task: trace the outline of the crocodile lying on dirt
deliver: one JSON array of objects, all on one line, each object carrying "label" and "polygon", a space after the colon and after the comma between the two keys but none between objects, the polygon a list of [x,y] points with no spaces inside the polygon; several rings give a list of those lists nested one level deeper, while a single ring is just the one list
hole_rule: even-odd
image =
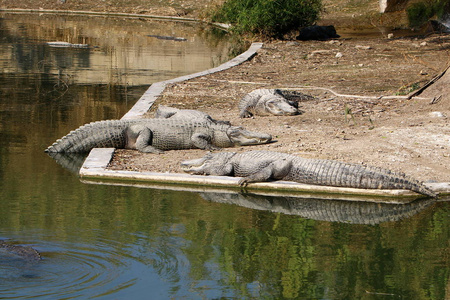
[{"label": "crocodile lying on dirt", "polygon": [[314,97],[295,91],[276,89],[256,89],[243,97],[239,104],[240,118],[248,118],[254,115],[258,115],[262,116],[267,115],[275,115],[279,116],[290,115],[295,115],[301,113],[298,109],[298,101],[313,100]]},{"label": "crocodile lying on dirt", "polygon": [[385,169],[330,160],[308,159],[284,153],[268,151],[250,151],[242,153],[230,152],[209,153],[202,158],[184,161],[180,165],[185,172],[196,174],[243,177],[238,183],[244,187],[247,183],[274,180],[290,181],[308,184],[369,189],[406,189],[436,198],[436,194],[421,183],[408,177],[402,173],[396,173]]},{"label": "crocodile lying on dirt", "polygon": [[4,251],[8,254],[12,254],[17,256],[28,261],[36,261],[41,260],[41,256],[39,252],[33,248],[29,246],[23,246],[9,243],[4,241],[5,240],[0,240],[0,251]]},{"label": "crocodile lying on dirt", "polygon": [[136,149],[142,152],[151,153],[161,153],[165,150],[176,150],[197,148],[211,150],[228,147],[261,144],[270,142],[272,137],[268,134],[248,131],[241,127],[224,124],[215,124],[211,122],[198,122],[179,119],[139,119],[135,120],[111,120],[99,121],[84,125],[71,132],[48,147],[45,151],[51,153],[57,152],[72,153],[79,153],[88,152],[94,148],[106,148],[111,147],[115,148]]},{"label": "crocodile lying on dirt", "polygon": [[214,119],[206,113],[197,110],[183,109],[179,109],[162,105],[159,105],[155,113],[155,118],[177,119],[181,119],[195,121],[205,121],[214,123],[218,124],[222,124],[231,125],[229,121],[223,121]]}]

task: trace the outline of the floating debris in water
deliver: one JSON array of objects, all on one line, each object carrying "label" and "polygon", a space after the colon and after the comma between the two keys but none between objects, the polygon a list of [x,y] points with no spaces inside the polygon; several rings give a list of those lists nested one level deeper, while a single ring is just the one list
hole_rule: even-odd
[{"label": "floating debris in water", "polygon": [[146,36],[153,37],[154,37],[158,39],[168,40],[179,41],[187,41],[187,39],[182,37],[165,36],[155,35],[148,35]]},{"label": "floating debris in water", "polygon": [[47,42],[46,44],[51,47],[72,48],[87,48],[90,46],[87,44],[72,44],[72,43],[56,41],[57,42]]}]

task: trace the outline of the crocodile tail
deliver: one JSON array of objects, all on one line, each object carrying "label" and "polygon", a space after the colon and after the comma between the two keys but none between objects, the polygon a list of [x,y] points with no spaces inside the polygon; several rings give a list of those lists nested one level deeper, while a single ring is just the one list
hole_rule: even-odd
[{"label": "crocodile tail", "polygon": [[327,160],[305,160],[301,161],[303,177],[305,177],[301,179],[313,184],[326,185],[357,188],[378,189],[405,189],[410,190],[432,197],[436,197],[436,194],[424,185],[416,180],[408,177],[402,173],[398,173],[385,169],[355,164],[345,163],[337,161]]},{"label": "crocodile tail", "polygon": [[416,182],[418,183],[413,183],[411,190],[419,193],[425,195],[435,198],[439,195],[433,191],[422,183],[420,182]]},{"label": "crocodile tail", "polygon": [[122,121],[116,120],[107,120],[105,121],[99,121],[90,123],[82,126],[77,129],[70,132],[65,136],[59,139],[45,150],[45,152],[54,153],[61,153],[65,152],[70,153],[84,153],[88,152],[92,149],[98,147],[103,148],[107,147],[122,148],[125,146],[126,141],[124,130],[126,126]]},{"label": "crocodile tail", "polygon": [[298,91],[292,90],[288,90],[281,89],[277,90],[279,94],[285,98],[289,101],[299,102],[302,101],[308,101],[315,100],[315,97],[302,93]]},{"label": "crocodile tail", "polygon": [[252,116],[252,114],[249,110],[255,109],[254,108],[261,97],[268,94],[273,93],[266,89],[257,89],[247,94],[240,100],[238,108],[239,108],[241,118],[250,117]]},{"label": "crocodile tail", "polygon": [[432,197],[436,197],[437,194],[427,187],[421,182],[408,176],[402,172],[395,172],[387,169],[376,167],[367,166],[363,166],[364,170],[369,174],[374,177],[379,177],[384,183],[390,185],[385,188],[406,189],[413,191]]},{"label": "crocodile tail", "polygon": [[364,166],[364,170],[369,174],[369,177],[378,178],[383,182],[381,189],[386,184],[386,188],[401,189],[407,189],[422,194],[432,197],[436,197],[438,195],[422,183],[408,176],[402,172],[394,172],[387,169]]}]

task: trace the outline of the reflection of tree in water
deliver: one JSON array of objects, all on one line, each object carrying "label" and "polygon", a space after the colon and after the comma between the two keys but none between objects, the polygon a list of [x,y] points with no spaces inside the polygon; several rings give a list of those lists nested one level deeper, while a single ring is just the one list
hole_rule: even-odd
[{"label": "reflection of tree in water", "polygon": [[[24,74],[28,74],[27,81],[24,77],[15,79],[12,84],[16,83],[14,88],[31,88],[39,95],[45,95],[51,93],[57,92],[59,95],[64,93],[68,88],[69,81],[64,76],[64,66],[59,68],[57,63],[52,62],[49,56],[49,52],[45,49],[45,45],[23,43],[13,43],[11,49],[17,69],[16,73]],[[58,69],[58,75],[51,74],[54,68]]]},{"label": "reflection of tree in water", "polygon": [[[246,50],[250,45],[250,43],[245,41],[236,35],[231,35],[224,30],[213,26],[198,26],[198,32],[199,36],[204,40],[205,40],[209,47],[216,49],[223,49],[227,52],[222,53],[222,57],[221,55],[219,61],[214,61],[215,65],[218,65],[227,61],[232,58],[237,56]],[[222,46],[224,44],[228,45],[226,47]]]},{"label": "reflection of tree in water", "polygon": [[[53,63],[48,61],[41,61],[38,66],[42,66],[42,69],[47,78],[48,76],[53,80],[48,80],[45,82],[49,83],[48,90],[42,90],[41,93],[44,94],[50,94],[55,100],[64,96],[68,90],[71,83],[72,76],[65,72],[65,68],[59,67]],[[51,68],[59,70],[57,75],[51,74],[43,70]]]},{"label": "reflection of tree in water", "polygon": [[[207,236],[201,234],[199,225],[189,235],[197,244],[205,240],[214,241],[220,255],[216,258],[229,285],[246,297],[281,299],[361,299],[379,293],[386,293],[411,299],[416,295],[433,293],[439,296],[435,299],[444,299],[448,273],[439,271],[445,265],[449,265],[448,251],[449,221],[445,216],[448,212],[441,207],[447,203],[438,203],[432,199],[424,199],[405,204],[395,204],[316,199],[295,199],[291,197],[271,197],[252,195],[201,193],[201,197],[212,202],[236,204],[222,208],[221,217],[205,227],[224,226],[219,235]],[[227,211],[233,209],[234,222],[230,222]],[[235,205],[253,209],[245,212]],[[440,282],[437,289],[432,283]]]},{"label": "reflection of tree in water", "polygon": [[65,70],[73,69],[90,68],[90,49],[68,48],[51,48],[45,44],[36,42],[35,40],[26,36],[18,36],[8,33],[5,29],[4,34],[3,43],[11,44],[11,55],[14,59],[17,68],[16,72],[32,74],[36,77],[36,89],[39,94],[57,94],[52,96],[59,98],[65,95],[72,81],[71,75]]}]

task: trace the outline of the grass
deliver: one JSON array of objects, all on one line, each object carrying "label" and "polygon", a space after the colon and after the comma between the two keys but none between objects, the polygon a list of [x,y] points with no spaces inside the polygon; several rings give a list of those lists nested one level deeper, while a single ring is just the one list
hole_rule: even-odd
[{"label": "grass", "polygon": [[213,22],[228,23],[232,24],[234,32],[240,34],[255,34],[270,37],[280,37],[285,34],[300,27],[311,25],[318,20],[322,9],[321,0],[310,0],[306,1],[292,0],[227,0],[220,6],[216,10],[212,11],[210,17]]}]

